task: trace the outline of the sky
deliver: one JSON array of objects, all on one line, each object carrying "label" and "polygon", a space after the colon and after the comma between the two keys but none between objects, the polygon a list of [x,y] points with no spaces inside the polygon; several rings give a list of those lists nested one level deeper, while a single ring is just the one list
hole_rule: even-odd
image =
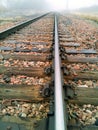
[{"label": "sky", "polygon": [[64,9],[66,8],[71,9],[76,9],[80,8],[87,7],[94,5],[98,5],[98,0],[46,0],[51,4],[52,8],[57,9],[55,8],[60,9]]},{"label": "sky", "polygon": [[37,8],[35,9],[46,8],[51,8],[53,10],[59,10],[68,9],[66,8],[71,9],[76,9],[80,8],[87,7],[94,5],[98,5],[98,0],[0,0],[0,5],[2,5],[6,7],[19,8],[35,8],[33,9]]}]

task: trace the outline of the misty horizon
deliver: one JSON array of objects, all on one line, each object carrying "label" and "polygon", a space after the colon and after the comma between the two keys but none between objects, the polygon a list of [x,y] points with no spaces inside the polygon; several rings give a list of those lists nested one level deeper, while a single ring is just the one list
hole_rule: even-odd
[{"label": "misty horizon", "polygon": [[53,0],[55,1],[51,0],[35,0],[37,1],[33,0],[27,0],[29,1],[25,0],[0,0],[0,8],[3,9],[1,8],[10,9],[14,9],[12,10],[17,9],[25,9],[40,10],[53,10],[51,9],[55,10],[58,9],[56,10],[63,9],[63,10],[70,9],[75,9],[88,7],[96,5],[98,5],[98,1],[96,0],[89,0],[91,1],[87,0],[86,1],[84,0]]},{"label": "misty horizon", "polygon": [[12,1],[14,0],[1,0],[0,2],[0,6],[5,8],[6,9],[36,9],[34,10],[41,9],[46,9],[49,7],[46,7],[47,3],[46,0],[35,0],[37,1],[32,0],[26,1],[28,0],[19,0],[21,1],[17,0]]}]

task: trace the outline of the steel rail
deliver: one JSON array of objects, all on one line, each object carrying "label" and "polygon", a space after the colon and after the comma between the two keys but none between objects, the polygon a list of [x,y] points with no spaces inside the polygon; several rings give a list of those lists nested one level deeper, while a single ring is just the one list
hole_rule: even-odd
[{"label": "steel rail", "polygon": [[34,19],[30,19],[20,23],[5,30],[1,32],[0,33],[0,40],[4,39],[5,38],[13,33],[14,33],[19,30],[25,27],[26,26],[27,26],[32,23],[47,15],[50,13],[45,13],[47,14],[38,15],[34,17],[32,18]]},{"label": "steel rail", "polygon": [[59,47],[58,32],[58,28],[57,17],[55,14],[55,57],[54,61],[55,69],[54,75],[55,73],[55,130],[67,130],[67,126],[65,120],[64,105],[63,90],[61,75],[61,69],[60,62]]}]

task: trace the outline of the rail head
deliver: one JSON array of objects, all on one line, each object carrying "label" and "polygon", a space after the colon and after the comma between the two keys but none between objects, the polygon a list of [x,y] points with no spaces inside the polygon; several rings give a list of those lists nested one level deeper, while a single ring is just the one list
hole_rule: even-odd
[{"label": "rail head", "polygon": [[64,105],[63,90],[62,84],[61,73],[60,57],[59,52],[59,47],[58,32],[58,28],[57,17],[55,14],[55,58],[54,62],[55,66],[55,130],[67,130],[66,121],[65,123]]}]

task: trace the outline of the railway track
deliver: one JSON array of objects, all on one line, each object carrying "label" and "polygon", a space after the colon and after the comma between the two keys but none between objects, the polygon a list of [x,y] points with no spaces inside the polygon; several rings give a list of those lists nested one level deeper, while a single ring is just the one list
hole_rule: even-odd
[{"label": "railway track", "polygon": [[[95,92],[96,91],[97,93],[98,79],[98,75],[97,77],[98,69],[98,59],[97,40],[97,36],[96,38],[97,31],[96,27],[95,27],[79,18],[76,18],[72,16],[60,16],[59,19],[59,40],[61,53],[62,65],[62,69],[64,76],[64,85],[66,93],[67,98],[66,98],[68,105],[67,104],[68,116],[68,129],[71,130],[79,130],[84,129],[82,130],[87,130],[89,129],[94,130],[98,129],[97,126],[97,115],[96,117],[97,110],[96,108],[97,104],[97,98]],[[96,111],[95,113],[94,110],[96,110]]]},{"label": "railway track", "polygon": [[[7,130],[59,130],[97,130],[97,114],[98,112],[97,107],[97,102],[98,73],[98,57],[97,34],[97,30],[92,26],[88,23],[82,21],[84,20],[70,16],[58,15],[52,14],[46,14],[35,19],[33,19],[6,30],[0,34],[0,100],[0,114],[1,118],[0,129]],[[84,28],[81,29],[81,25],[79,24],[83,24]],[[85,34],[85,27],[87,29]]]}]

